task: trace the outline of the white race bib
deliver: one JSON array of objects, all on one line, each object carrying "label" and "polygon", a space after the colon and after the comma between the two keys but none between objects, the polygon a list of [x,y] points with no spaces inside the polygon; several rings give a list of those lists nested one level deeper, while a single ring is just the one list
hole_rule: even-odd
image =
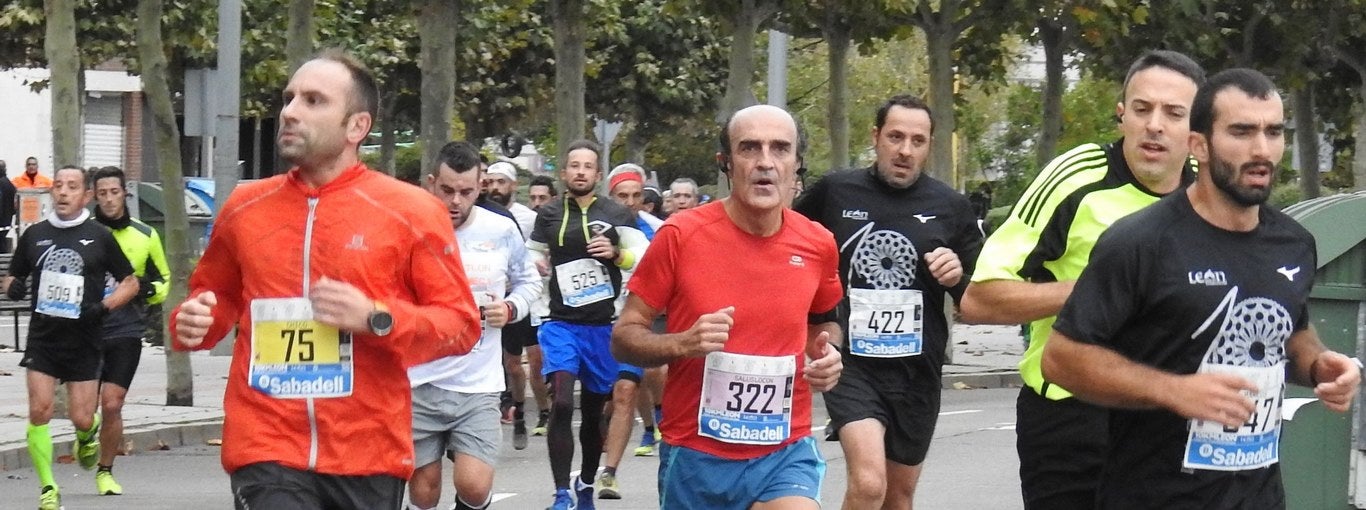
[{"label": "white race bib", "polygon": [[1255,395],[1248,395],[1257,405],[1248,422],[1232,430],[1219,423],[1193,419],[1189,421],[1189,430],[1182,468],[1221,471],[1237,471],[1263,468],[1278,462],[1282,404],[1284,388],[1284,363],[1268,367],[1251,367],[1204,364],[1199,369],[1199,373],[1223,373],[1242,377],[1254,383],[1259,389]]},{"label": "white race bib", "polygon": [[879,290],[850,288],[849,292],[850,306],[849,325],[850,353],[858,356],[888,358],[920,355],[923,350],[923,296],[920,290]]},{"label": "white race bib", "polygon": [[557,265],[555,269],[555,274],[560,291],[563,303],[567,306],[576,308],[601,301],[613,299],[615,294],[607,268],[598,260],[591,258],[584,258]]},{"label": "white race bib", "polygon": [[84,295],[84,278],[80,275],[67,274],[48,270],[43,270],[40,275],[35,312],[55,317],[74,319],[79,318]]},{"label": "white race bib", "polygon": [[699,409],[699,435],[730,443],[765,445],[780,444],[790,437],[793,388],[796,365],[795,356],[769,357],[717,352],[712,352],[706,356]]},{"label": "white race bib", "polygon": [[251,300],[252,322],[252,352],[248,378],[249,386],[274,398],[328,398],[348,396],[352,393],[353,367],[351,335],[314,321],[311,302],[306,298],[271,298]]}]

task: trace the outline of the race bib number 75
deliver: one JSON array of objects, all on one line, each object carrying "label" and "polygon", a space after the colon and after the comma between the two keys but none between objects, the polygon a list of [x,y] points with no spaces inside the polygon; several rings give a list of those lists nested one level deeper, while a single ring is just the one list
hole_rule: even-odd
[{"label": "race bib number 75", "polygon": [[275,398],[331,398],[351,395],[353,375],[351,335],[313,320],[312,304],[307,298],[269,298],[251,301],[252,318],[251,337],[252,352],[248,381],[252,387]]}]

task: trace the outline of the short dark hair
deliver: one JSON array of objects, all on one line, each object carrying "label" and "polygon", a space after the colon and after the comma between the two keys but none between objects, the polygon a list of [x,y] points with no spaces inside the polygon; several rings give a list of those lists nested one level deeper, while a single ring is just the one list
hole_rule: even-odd
[{"label": "short dark hair", "polygon": [[354,114],[364,112],[370,114],[373,123],[378,122],[378,86],[373,74],[369,70],[360,60],[344,50],[335,47],[325,49],[316,54],[314,60],[323,60],[335,62],[344,66],[350,72],[353,87],[349,107],[348,114]]},{"label": "short dark hair", "polygon": [[105,166],[92,172],[90,179],[91,188],[93,189],[98,181],[102,179],[113,177],[118,179],[121,188],[126,187],[126,177],[124,172],[117,166]]},{"label": "short dark hair", "polygon": [[1120,103],[1126,102],[1128,86],[1135,75],[1140,72],[1153,67],[1159,67],[1171,70],[1187,77],[1201,89],[1205,83],[1206,74],[1203,68],[1188,56],[1179,52],[1168,50],[1148,50],[1135,60],[1129,68],[1126,74],[1121,91]]},{"label": "short dark hair", "polygon": [[653,213],[657,216],[662,213],[663,207],[663,200],[659,191],[653,187],[644,187],[643,192],[643,202],[653,205]]},{"label": "short dark hair", "polygon": [[35,165],[38,164],[38,160],[35,156],[31,156],[27,158],[26,157],[25,163],[26,165],[30,162],[34,163]]},{"label": "short dark hair", "polygon": [[554,181],[550,176],[539,175],[533,177],[530,181],[528,188],[529,189],[536,186],[543,186],[547,187],[551,196],[557,196],[557,191],[555,187]]},{"label": "short dark hair", "polygon": [[431,175],[438,175],[440,166],[444,164],[457,173],[464,173],[471,170],[480,170],[479,153],[471,143],[464,141],[452,141],[444,145],[440,150],[438,156],[429,171]]},{"label": "short dark hair", "polygon": [[931,109],[925,101],[918,97],[910,95],[897,95],[890,98],[876,110],[875,128],[880,131],[885,124],[887,115],[894,106],[899,106],[910,109],[916,109],[925,111],[927,115],[931,117],[930,133],[933,134],[934,128]]},{"label": "short dark hair", "polygon": [[74,170],[80,172],[80,181],[85,188],[86,189],[90,189],[90,184],[88,181],[89,174],[86,169],[77,165],[63,165],[53,172],[53,176],[54,180],[61,171],[68,170]]},{"label": "short dark hair", "polygon": [[1277,92],[1274,83],[1264,74],[1256,70],[1244,68],[1235,68],[1219,72],[1209,79],[1207,83],[1200,87],[1194,99],[1190,121],[1192,131],[1211,137],[1213,133],[1213,127],[1217,112],[1214,103],[1217,95],[1224,90],[1236,88],[1256,99],[1267,99]]},{"label": "short dark hair", "polygon": [[602,150],[600,145],[590,140],[584,139],[579,139],[569,144],[564,151],[563,154],[566,160],[568,159],[568,154],[576,150],[587,149],[592,151],[600,158],[602,154]]},{"label": "short dark hair", "polygon": [[[731,113],[720,127],[719,141],[721,154],[726,157],[730,157],[732,152],[730,145],[730,135],[729,130],[732,125],[735,118],[742,109]],[[797,141],[796,146],[796,154],[799,165],[804,171],[804,154],[807,147],[807,141],[805,133],[799,121],[785,109],[783,111],[788,113],[796,128]]]}]

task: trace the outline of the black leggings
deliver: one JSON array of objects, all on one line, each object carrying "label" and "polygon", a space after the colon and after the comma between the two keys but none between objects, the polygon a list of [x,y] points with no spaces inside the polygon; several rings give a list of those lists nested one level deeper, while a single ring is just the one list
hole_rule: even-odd
[{"label": "black leggings", "polygon": [[[575,376],[567,372],[559,371],[551,374],[549,380],[552,402],[547,434],[547,442],[553,479],[557,489],[571,487],[569,473],[574,451],[571,425],[574,407],[574,391]],[[591,392],[585,389],[580,396],[582,422],[579,437],[583,452],[580,478],[589,484],[593,483],[603,449],[604,440],[602,424],[604,407],[610,395]]]}]

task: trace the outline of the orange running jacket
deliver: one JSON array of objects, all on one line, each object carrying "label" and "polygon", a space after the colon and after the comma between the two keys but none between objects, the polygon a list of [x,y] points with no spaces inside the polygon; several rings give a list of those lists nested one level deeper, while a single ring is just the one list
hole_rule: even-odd
[{"label": "orange running jacket", "polygon": [[[223,466],[229,474],[252,463],[273,462],[292,468],[336,475],[391,475],[407,480],[415,467],[411,430],[411,392],[405,368],[419,363],[470,351],[480,337],[479,317],[463,269],[448,213],[435,197],[422,190],[357,164],[323,187],[313,188],[301,181],[297,170],[237,187],[220,210],[205,252],[190,280],[190,297],[206,291],[215,291],[214,323],[199,349],[213,348],[234,326],[238,332],[224,400]],[[250,386],[247,378],[252,354],[250,304],[253,299],[306,297],[309,285],[324,277],[352,284],[387,308],[395,318],[392,332],[383,338],[360,332],[352,336],[353,392],[346,397],[294,399],[274,398]],[[179,307],[171,313],[171,330],[173,338]]]}]

